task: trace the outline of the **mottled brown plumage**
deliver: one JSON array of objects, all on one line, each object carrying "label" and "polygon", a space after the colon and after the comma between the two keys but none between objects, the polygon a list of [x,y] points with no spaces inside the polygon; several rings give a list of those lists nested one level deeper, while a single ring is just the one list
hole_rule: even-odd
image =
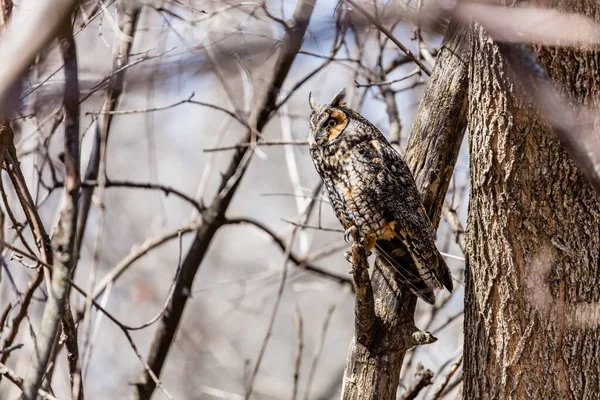
[{"label": "mottled brown plumage", "polygon": [[449,269],[435,245],[435,233],[424,209],[414,180],[408,167],[400,155],[389,143],[378,129],[360,115],[344,105],[344,91],[340,91],[328,105],[318,105],[311,99],[310,133],[308,139],[312,158],[317,171],[324,183],[331,204],[337,217],[346,230],[357,228],[367,250],[374,249],[401,277],[406,286],[427,302],[433,304],[435,300],[434,289],[443,286],[452,291],[453,286]]}]

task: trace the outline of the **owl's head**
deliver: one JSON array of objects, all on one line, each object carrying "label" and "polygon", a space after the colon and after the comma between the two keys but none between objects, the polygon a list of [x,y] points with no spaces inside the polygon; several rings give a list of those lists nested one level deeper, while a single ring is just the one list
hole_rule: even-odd
[{"label": "owl's head", "polygon": [[360,137],[363,136],[364,129],[357,129],[363,119],[362,117],[352,110],[346,107],[344,100],[345,94],[345,89],[342,89],[332,100],[329,104],[318,105],[309,94],[309,103],[311,108],[310,123],[310,128],[308,138],[308,142],[311,150],[320,147],[334,145],[342,140],[346,140],[351,142],[360,141]]}]

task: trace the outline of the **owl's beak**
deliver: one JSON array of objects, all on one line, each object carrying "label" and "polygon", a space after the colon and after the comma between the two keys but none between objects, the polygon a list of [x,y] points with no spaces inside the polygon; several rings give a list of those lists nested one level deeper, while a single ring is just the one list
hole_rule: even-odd
[{"label": "owl's beak", "polygon": [[328,133],[325,127],[325,123],[329,117],[328,113],[320,116],[321,117],[315,125],[311,124],[311,128],[309,132],[308,142],[311,149],[320,145],[327,140]]},{"label": "owl's beak", "polygon": [[327,131],[326,133],[325,129],[319,128],[315,129],[311,129],[309,135],[308,140],[309,148],[314,148],[321,144],[324,140],[326,136]]}]

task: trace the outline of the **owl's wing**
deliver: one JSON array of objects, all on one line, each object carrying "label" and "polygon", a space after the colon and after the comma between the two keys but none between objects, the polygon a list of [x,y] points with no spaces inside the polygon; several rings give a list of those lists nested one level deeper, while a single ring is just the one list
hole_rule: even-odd
[{"label": "owl's wing", "polygon": [[331,205],[336,216],[344,228],[344,229],[348,229],[350,221],[347,216],[347,212],[344,201],[342,200],[342,196],[339,192],[338,186],[331,179],[325,178],[323,180],[326,191]]},{"label": "owl's wing", "polygon": [[378,199],[384,211],[384,219],[395,222],[394,229],[397,238],[401,240],[407,249],[416,265],[420,277],[430,287],[445,287],[451,292],[453,288],[453,284],[449,269],[435,244],[435,233],[430,221],[422,204],[421,198],[409,168],[399,154],[386,142],[379,142],[375,147],[382,164],[382,169],[377,175],[378,187],[377,191]]},{"label": "owl's wing", "polygon": [[316,170],[322,181],[329,200],[329,202],[333,209],[335,215],[345,229],[348,228],[348,224],[347,211],[343,200],[338,190],[338,187],[330,175],[326,173],[327,166],[322,158],[319,154],[316,155],[311,153],[311,157]]}]

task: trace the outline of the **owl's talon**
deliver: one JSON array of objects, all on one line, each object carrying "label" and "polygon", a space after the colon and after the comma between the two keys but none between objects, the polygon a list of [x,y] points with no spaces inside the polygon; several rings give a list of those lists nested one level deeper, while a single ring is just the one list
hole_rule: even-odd
[{"label": "owl's talon", "polygon": [[367,257],[368,257],[372,255],[372,251],[367,251],[369,250],[365,251],[366,258]]},{"label": "owl's talon", "polygon": [[344,258],[345,258],[347,262],[352,263],[352,253],[351,251],[348,251],[344,252]]},{"label": "owl's talon", "polygon": [[344,231],[344,239],[348,244],[353,234],[357,229],[356,226],[352,226]]}]

